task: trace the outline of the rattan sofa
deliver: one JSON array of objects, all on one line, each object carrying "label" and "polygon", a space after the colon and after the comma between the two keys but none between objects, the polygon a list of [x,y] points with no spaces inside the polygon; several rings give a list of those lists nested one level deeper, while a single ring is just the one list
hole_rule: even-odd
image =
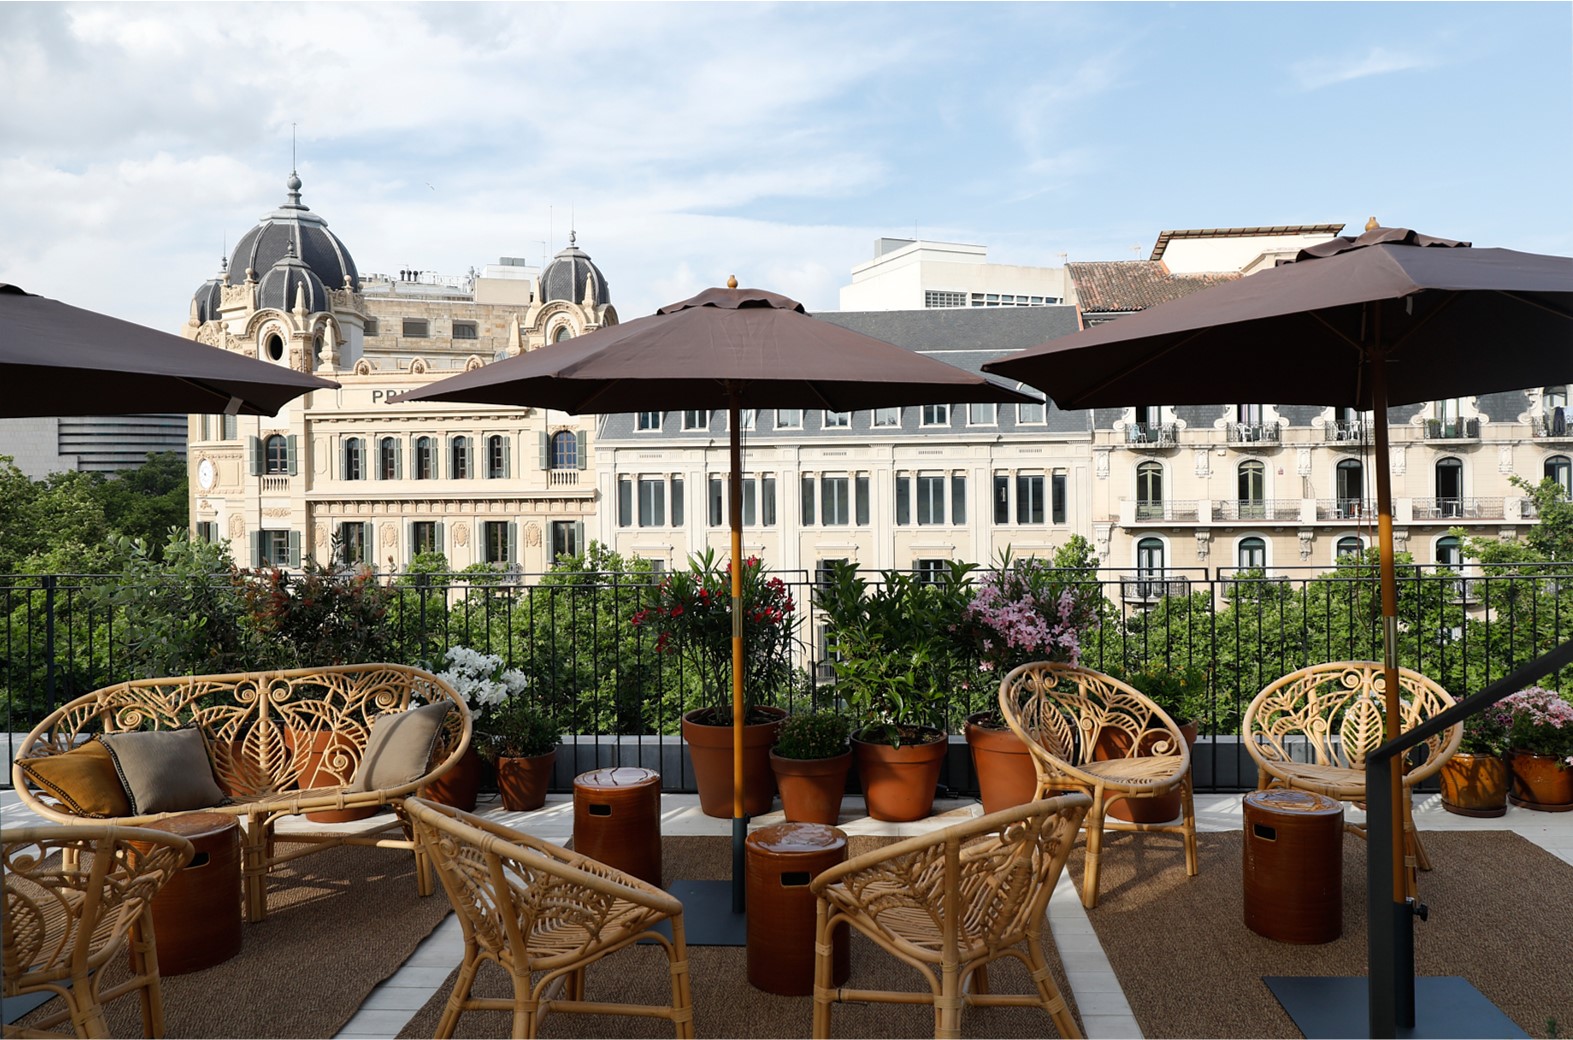
[{"label": "rattan sofa", "polygon": [[[25,737],[16,754],[12,783],[25,806],[50,821],[138,826],[185,812],[206,811],[238,815],[243,823],[242,870],[247,920],[260,921],[266,914],[265,884],[268,872],[279,863],[345,844],[412,849],[420,894],[435,892],[428,856],[410,833],[401,802],[452,768],[470,745],[472,721],[467,705],[447,683],[422,669],[392,664],[357,664],[275,671],[136,680],[105,687],[71,701],[49,715]],[[63,796],[58,786],[38,782],[40,759],[88,749],[98,736],[195,728],[199,730],[219,796],[212,804],[141,813]],[[359,776],[368,747],[387,747],[371,738],[376,720],[440,702],[453,706],[445,713],[428,710],[422,721],[437,728],[405,781],[361,789],[380,775],[372,760]],[[276,849],[275,824],[285,817],[336,810],[374,809],[390,805],[397,813],[383,826],[357,829],[324,827],[312,832],[292,830]],[[118,757],[112,765],[124,787],[127,776]],[[383,726],[384,735],[398,721],[391,718]]]}]

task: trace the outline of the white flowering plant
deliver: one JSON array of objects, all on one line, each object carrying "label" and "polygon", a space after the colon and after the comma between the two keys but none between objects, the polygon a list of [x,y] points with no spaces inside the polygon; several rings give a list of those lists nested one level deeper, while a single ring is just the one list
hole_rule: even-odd
[{"label": "white flowering plant", "polygon": [[485,653],[463,646],[448,648],[444,658],[445,668],[434,673],[453,688],[470,709],[477,728],[483,728],[484,721],[511,698],[524,692],[528,684],[526,674],[516,669],[506,669],[504,660],[498,655]]}]

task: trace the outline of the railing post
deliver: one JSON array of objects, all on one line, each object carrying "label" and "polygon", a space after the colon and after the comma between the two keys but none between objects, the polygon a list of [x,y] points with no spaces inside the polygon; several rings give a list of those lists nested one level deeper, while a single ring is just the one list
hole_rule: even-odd
[{"label": "railing post", "polygon": [[55,622],[57,576],[53,574],[44,575],[45,605],[46,702],[51,711],[57,706],[56,695]]}]

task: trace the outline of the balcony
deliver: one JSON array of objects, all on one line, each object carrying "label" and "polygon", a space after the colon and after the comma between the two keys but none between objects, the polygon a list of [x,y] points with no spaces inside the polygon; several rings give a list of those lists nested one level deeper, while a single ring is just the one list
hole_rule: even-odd
[{"label": "balcony", "polygon": [[1358,442],[1363,440],[1366,430],[1366,423],[1362,420],[1338,420],[1328,424],[1324,428],[1324,440],[1331,442]]},{"label": "balcony", "polygon": [[1186,597],[1192,592],[1190,579],[1166,577],[1160,574],[1149,576],[1139,575],[1135,578],[1123,579],[1120,584],[1122,600],[1126,602],[1143,603],[1153,603],[1165,597]]},{"label": "balcony", "polygon": [[290,485],[290,478],[286,476],[262,476],[261,481],[261,492],[266,493],[288,492]]},{"label": "balcony", "polygon": [[1153,501],[1139,500],[1135,503],[1134,518],[1137,522],[1181,522],[1194,523],[1199,521],[1199,503],[1195,501]]},{"label": "balcony", "polygon": [[1149,449],[1154,450],[1174,447],[1177,443],[1178,426],[1173,423],[1138,423],[1131,423],[1126,429],[1126,446],[1139,450]]},{"label": "balcony", "polygon": [[1280,427],[1275,423],[1230,423],[1226,429],[1226,438],[1230,446],[1242,449],[1277,447],[1280,441]]},{"label": "balcony", "polygon": [[1216,500],[1213,506],[1213,521],[1240,522],[1281,522],[1290,523],[1299,521],[1301,510],[1301,499],[1283,500]]},{"label": "balcony", "polygon": [[576,469],[551,469],[546,471],[548,487],[577,487],[579,483],[580,471]]},{"label": "balcony", "polygon": [[1537,417],[1531,420],[1531,436],[1538,439],[1573,441],[1573,415],[1573,411],[1565,407],[1557,407],[1549,410],[1549,414]]},{"label": "balcony", "polygon": [[1371,500],[1338,498],[1340,499],[1320,499],[1316,501],[1316,519],[1321,520],[1374,520],[1377,515],[1375,503]]},{"label": "balcony", "polygon": [[1415,520],[1476,519],[1497,520],[1505,519],[1505,500],[1501,498],[1453,498],[1412,499],[1412,515]]},{"label": "balcony", "polygon": [[1472,418],[1467,419],[1426,419],[1424,427],[1424,439],[1430,441],[1479,440],[1479,420]]}]

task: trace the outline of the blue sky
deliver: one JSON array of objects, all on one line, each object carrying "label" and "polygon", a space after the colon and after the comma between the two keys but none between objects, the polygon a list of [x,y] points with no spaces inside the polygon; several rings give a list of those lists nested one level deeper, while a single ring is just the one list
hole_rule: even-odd
[{"label": "blue sky", "polygon": [[363,273],[415,268],[457,275],[506,255],[538,258],[565,245],[570,222],[611,283],[612,300],[625,321],[735,275],[825,311],[880,235],[983,243],[1002,264],[1145,257],[1162,229],[1338,222],[1357,232],[1367,218],[1482,244],[1573,256],[1573,5],[1565,3],[788,4],[1,4],[0,14],[0,281],[168,330],[183,323],[191,295],[242,233],[283,199],[294,129],[304,200],[348,245]]}]

